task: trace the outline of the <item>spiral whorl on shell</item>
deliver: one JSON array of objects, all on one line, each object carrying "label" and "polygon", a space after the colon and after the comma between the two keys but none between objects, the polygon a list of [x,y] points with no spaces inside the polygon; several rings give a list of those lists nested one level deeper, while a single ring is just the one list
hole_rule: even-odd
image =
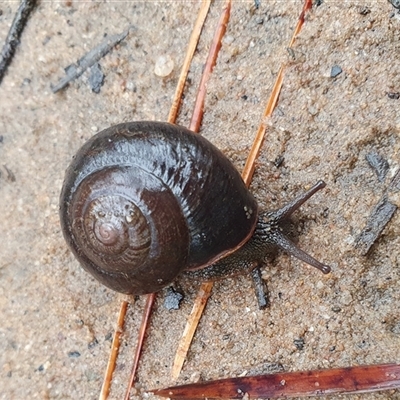
[{"label": "spiral whorl on shell", "polygon": [[101,132],[90,139],[79,151],[67,170],[60,201],[60,216],[63,233],[71,249],[84,268],[107,286],[122,293],[139,294],[154,292],[171,283],[182,270],[200,268],[231,252],[248,240],[254,229],[257,219],[257,206],[255,200],[247,190],[238,172],[222,153],[205,139],[184,128],[166,123],[148,122],[134,122],[114,126]]}]

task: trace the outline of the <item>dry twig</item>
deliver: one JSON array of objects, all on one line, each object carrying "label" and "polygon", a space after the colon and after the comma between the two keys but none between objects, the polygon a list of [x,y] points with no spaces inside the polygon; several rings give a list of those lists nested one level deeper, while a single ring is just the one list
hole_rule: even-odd
[{"label": "dry twig", "polygon": [[93,49],[91,50],[76,62],[76,64],[72,64],[65,69],[67,75],[56,84],[51,86],[51,90],[55,93],[67,86],[70,82],[82,75],[85,71],[87,69],[94,65],[94,64],[108,53],[114,47],[124,39],[125,39],[129,32],[129,29],[120,34],[112,35],[108,37],[101,43]]},{"label": "dry twig", "polygon": [[359,249],[361,255],[366,255],[374,244],[378,239],[398,208],[395,201],[391,201],[391,197],[396,195],[400,190],[400,169],[399,169],[392,180],[389,186],[371,212],[368,218],[366,225],[357,238],[355,242],[356,247]]},{"label": "dry twig", "polygon": [[15,53],[17,47],[20,42],[20,38],[23,30],[27,22],[29,15],[34,8],[36,4],[36,0],[22,0],[13,21],[8,34],[4,45],[1,52],[0,59],[0,84],[8,67]]}]

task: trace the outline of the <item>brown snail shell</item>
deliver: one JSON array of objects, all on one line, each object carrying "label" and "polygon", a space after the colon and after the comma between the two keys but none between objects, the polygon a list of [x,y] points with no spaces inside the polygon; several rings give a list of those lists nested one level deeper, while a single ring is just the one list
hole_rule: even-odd
[{"label": "brown snail shell", "polygon": [[130,294],[143,294],[158,291],[173,281],[181,271],[205,267],[237,249],[252,236],[258,217],[257,203],[244,184],[239,173],[226,157],[206,139],[182,127],[166,123],[154,122],[132,122],[117,125],[100,132],[89,140],[77,153],[67,170],[60,198],[60,217],[63,234],[70,248],[84,268],[105,285],[119,292]]}]

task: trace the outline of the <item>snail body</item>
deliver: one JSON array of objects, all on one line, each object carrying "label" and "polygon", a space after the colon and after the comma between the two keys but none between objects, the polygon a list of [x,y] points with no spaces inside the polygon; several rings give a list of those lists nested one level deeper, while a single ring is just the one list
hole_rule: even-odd
[{"label": "snail body", "polygon": [[244,184],[239,173],[226,157],[206,139],[182,127],[166,123],[145,121],[120,124],[96,134],[79,150],[67,170],[60,198],[60,217],[62,230],[67,243],[82,266],[103,284],[119,292],[130,294],[144,294],[158,291],[172,282],[180,273],[190,271],[207,279],[214,279],[237,269],[251,268],[261,261],[272,248],[277,246],[328,273],[328,268],[297,248],[281,231],[281,227],[293,211],[324,185],[321,181],[310,191],[282,209],[275,212],[259,212],[256,201]]}]

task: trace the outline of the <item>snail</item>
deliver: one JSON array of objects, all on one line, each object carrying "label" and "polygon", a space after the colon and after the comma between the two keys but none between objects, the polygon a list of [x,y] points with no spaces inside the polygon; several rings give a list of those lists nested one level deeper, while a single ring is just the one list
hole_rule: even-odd
[{"label": "snail", "polygon": [[277,211],[260,212],[255,199],[245,185],[238,171],[222,152],[203,137],[185,128],[168,123],[143,121],[119,124],[106,129],[89,139],[77,153],[67,170],[60,198],[60,216],[62,231],[68,245],[84,269],[109,288],[122,293],[140,295],[158,291],[173,282],[179,274],[184,272],[207,279],[216,279],[226,274],[254,268],[275,248],[279,248],[328,274],[330,267],[321,263],[297,247],[285,234],[285,227],[291,214],[317,191],[326,185],[321,180],[308,191]]}]

